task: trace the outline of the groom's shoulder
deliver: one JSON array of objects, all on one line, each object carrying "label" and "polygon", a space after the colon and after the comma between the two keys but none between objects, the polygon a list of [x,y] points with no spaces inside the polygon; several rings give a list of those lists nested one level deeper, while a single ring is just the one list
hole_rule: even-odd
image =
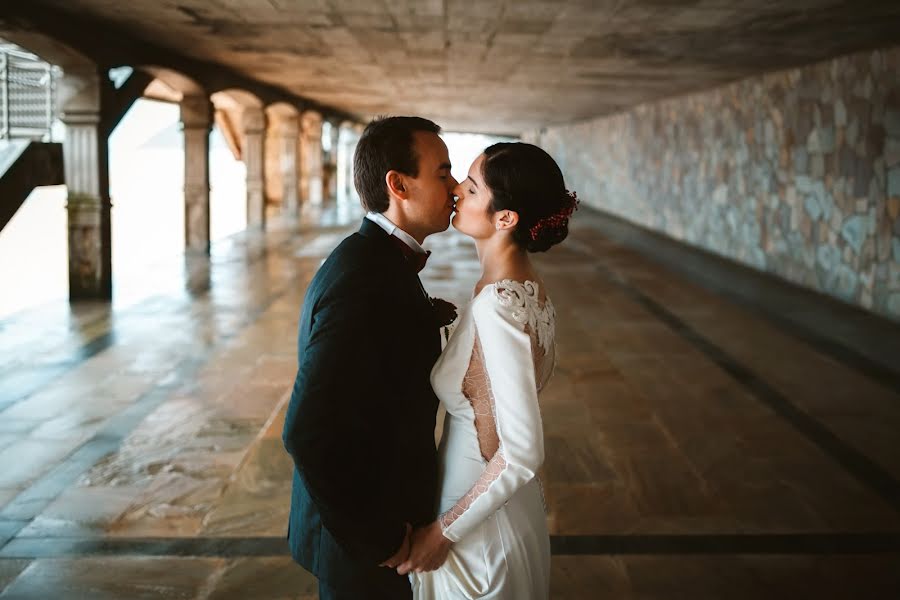
[{"label": "groom's shoulder", "polygon": [[381,248],[369,239],[358,232],[354,232],[343,240],[339,244],[326,259],[315,276],[316,282],[320,284],[326,283],[333,285],[348,279],[355,280],[377,276],[383,261]]},{"label": "groom's shoulder", "polygon": [[354,232],[342,240],[338,245],[331,253],[323,265],[328,264],[335,265],[335,264],[367,266],[378,262],[379,256],[379,248],[377,244],[373,244],[372,240],[363,235],[358,232]]}]

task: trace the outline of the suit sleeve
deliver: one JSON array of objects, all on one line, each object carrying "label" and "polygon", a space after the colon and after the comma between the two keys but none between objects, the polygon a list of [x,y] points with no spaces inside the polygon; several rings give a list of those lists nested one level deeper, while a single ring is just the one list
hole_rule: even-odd
[{"label": "suit sleeve", "polygon": [[385,453],[384,436],[388,435],[374,411],[387,394],[381,392],[385,344],[390,344],[380,311],[387,300],[376,284],[370,284],[325,295],[315,309],[307,343],[298,359],[298,369],[283,432],[283,440],[320,513],[324,525],[347,552],[370,564],[379,564],[397,552],[405,535],[405,524],[391,517],[393,495],[378,478],[379,461],[391,460]]}]

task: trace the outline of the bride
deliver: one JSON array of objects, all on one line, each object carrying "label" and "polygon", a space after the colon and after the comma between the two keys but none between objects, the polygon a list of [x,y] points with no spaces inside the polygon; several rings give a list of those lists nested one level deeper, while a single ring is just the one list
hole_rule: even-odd
[{"label": "bride", "polygon": [[529,259],[529,252],[541,252],[562,241],[568,233],[568,220],[578,203],[574,193],[567,192],[559,167],[544,150],[526,143],[498,143],[487,148],[470,167],[467,178],[455,189],[457,201],[453,227],[475,240],[483,272],[468,306],[462,311],[446,347],[431,373],[432,387],[447,411],[439,453],[441,472],[438,520],[412,533],[410,557],[396,569],[401,574],[409,573],[415,600],[484,598],[517,600],[549,598],[550,548],[540,484],[536,475],[544,459],[543,432],[537,396],[550,377],[555,364],[554,309],[542,281]]}]

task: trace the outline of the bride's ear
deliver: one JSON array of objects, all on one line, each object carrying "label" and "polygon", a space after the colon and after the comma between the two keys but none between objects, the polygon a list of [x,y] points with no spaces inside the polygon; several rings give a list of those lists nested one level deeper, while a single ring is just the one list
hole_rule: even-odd
[{"label": "bride's ear", "polygon": [[518,215],[516,212],[509,210],[503,210],[497,212],[495,216],[495,225],[498,231],[509,229],[514,229],[518,223],[519,219]]},{"label": "bride's ear", "polygon": [[389,197],[395,197],[404,200],[408,198],[408,193],[406,183],[403,174],[395,170],[390,170],[385,176],[385,181]]}]

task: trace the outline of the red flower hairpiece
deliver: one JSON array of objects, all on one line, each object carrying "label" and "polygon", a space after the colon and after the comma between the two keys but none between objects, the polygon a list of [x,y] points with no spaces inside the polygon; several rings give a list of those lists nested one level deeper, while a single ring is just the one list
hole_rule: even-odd
[{"label": "red flower hairpiece", "polygon": [[576,192],[567,190],[566,195],[569,201],[558,212],[540,219],[530,228],[531,239],[535,241],[544,229],[558,229],[568,224],[568,220],[577,208],[579,203]]}]

